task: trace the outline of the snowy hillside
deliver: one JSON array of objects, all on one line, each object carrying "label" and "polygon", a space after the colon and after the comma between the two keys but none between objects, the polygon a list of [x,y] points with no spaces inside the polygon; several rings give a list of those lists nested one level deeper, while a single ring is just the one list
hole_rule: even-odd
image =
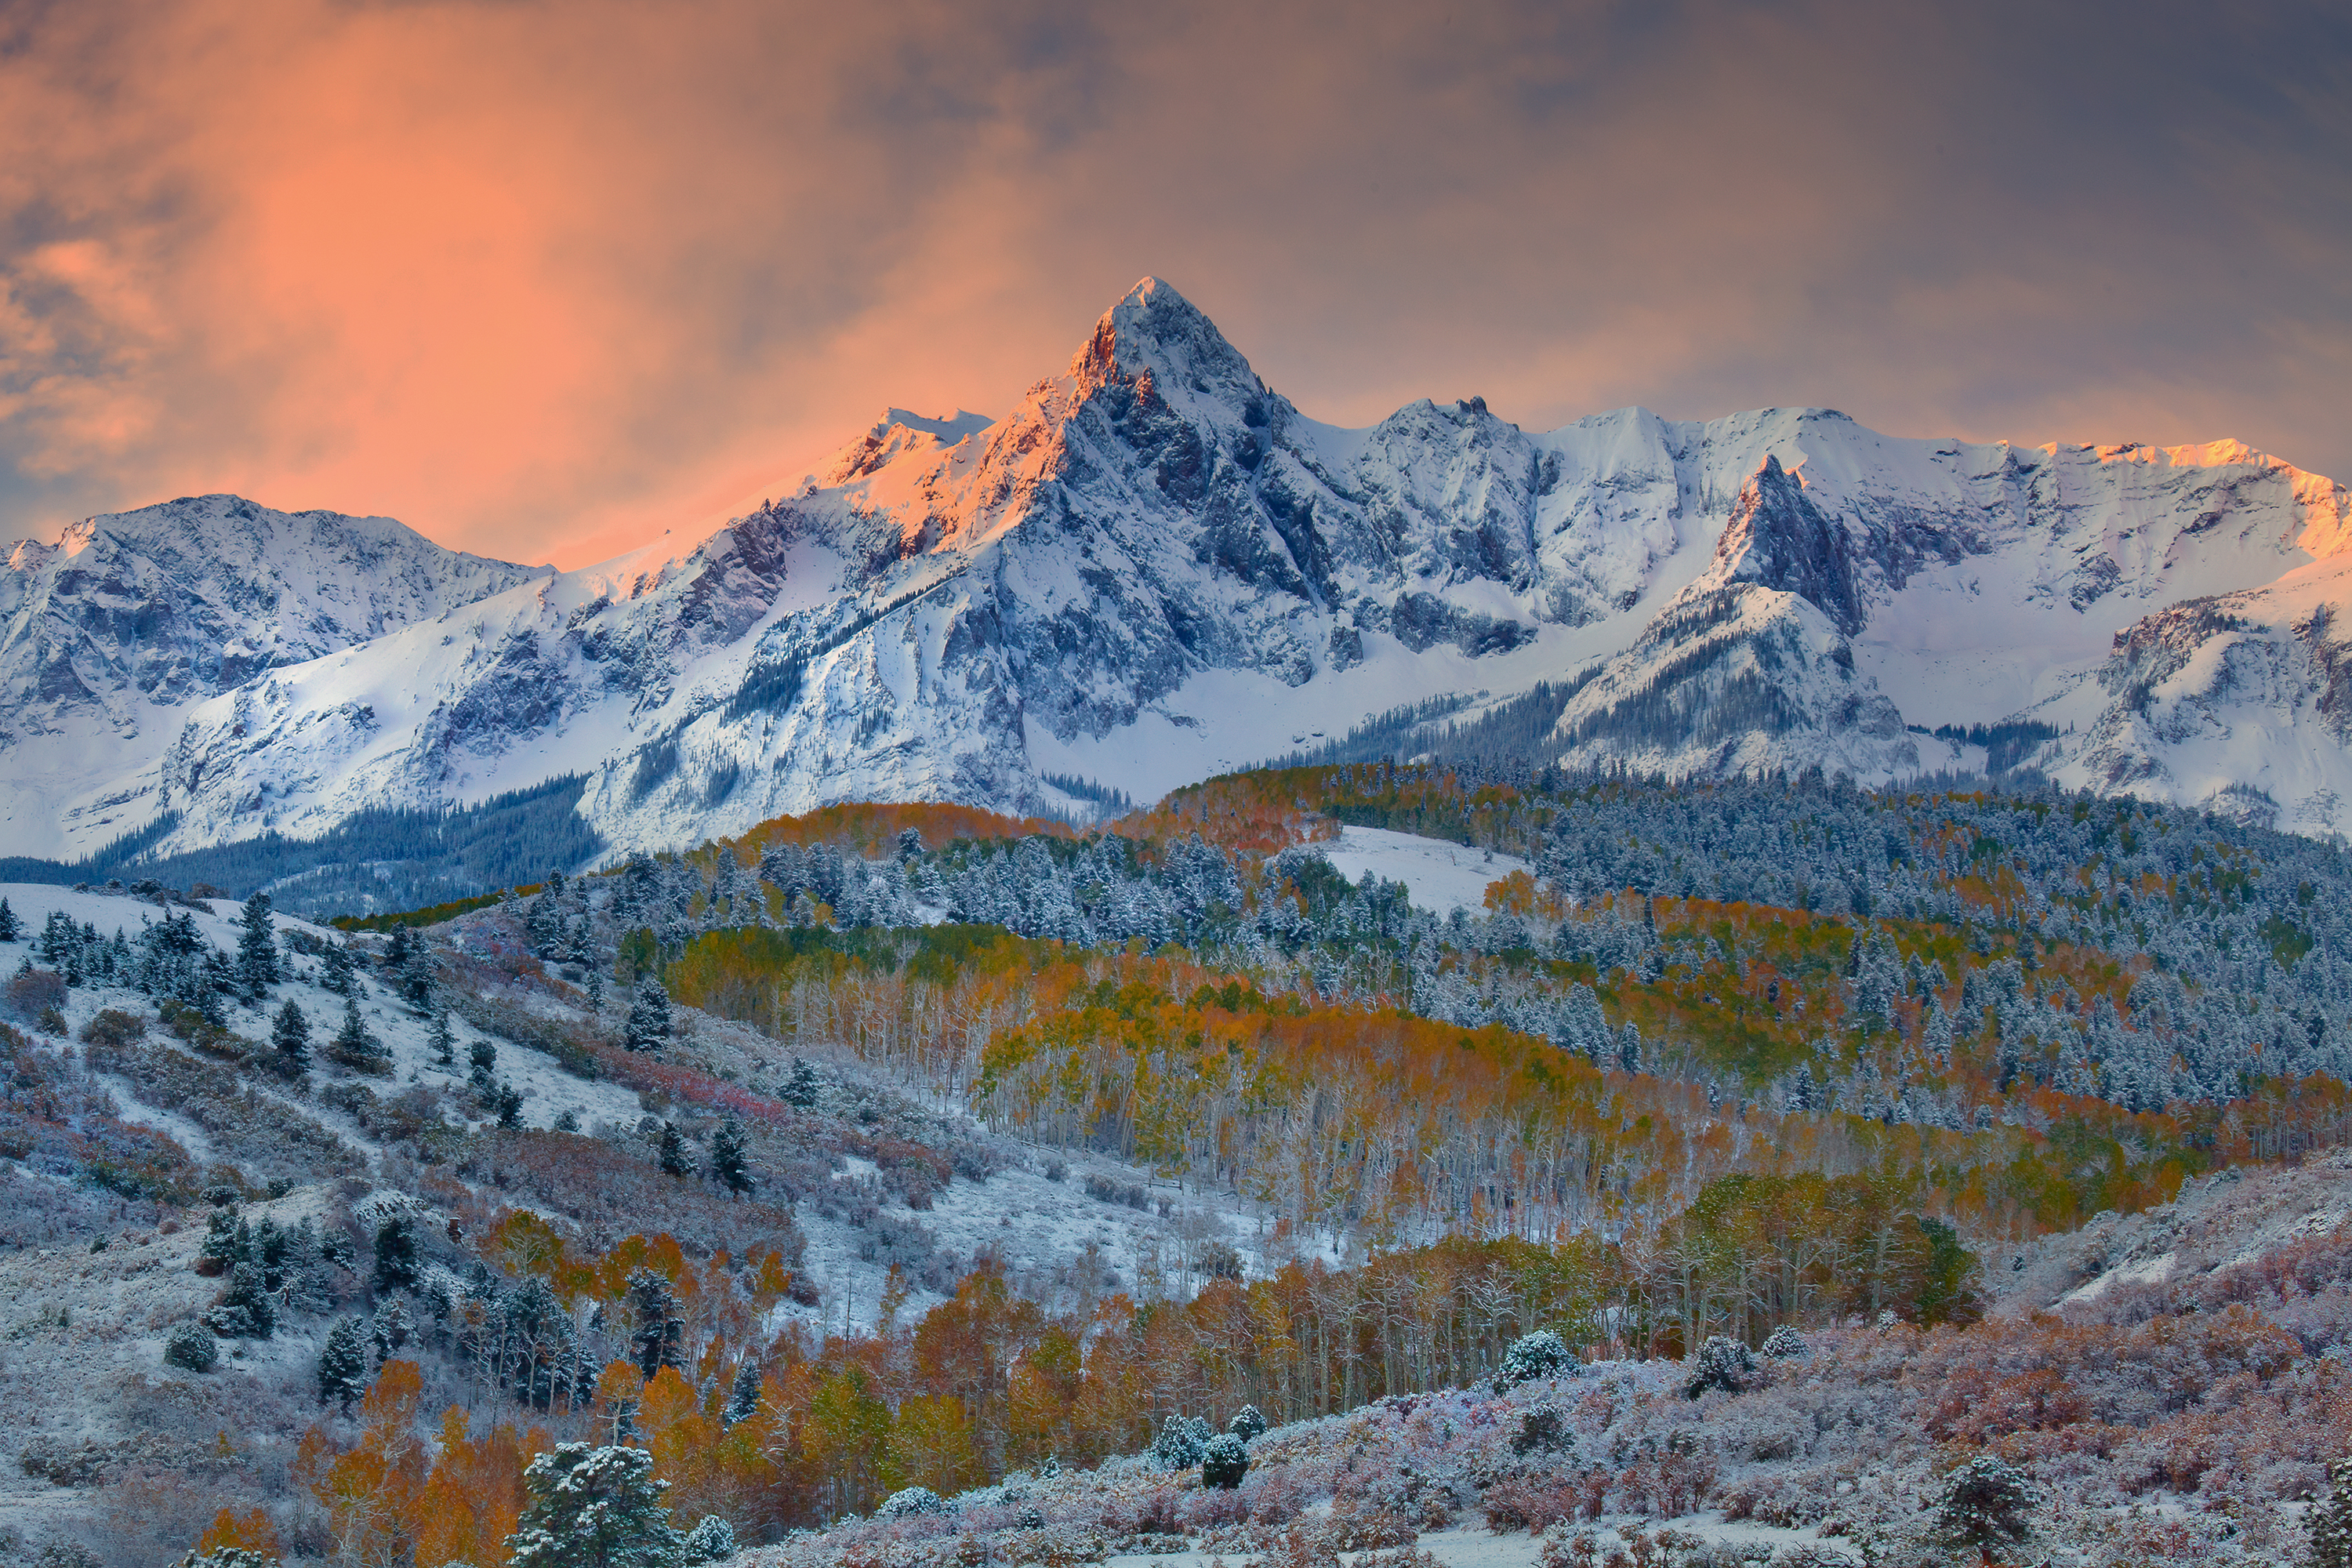
[{"label": "snowy hillside", "polygon": [[1472,401],[1414,404],[1364,431],[1319,425],[1268,388],[1202,312],[1150,279],[1104,315],[1089,342],[1000,422],[889,413],[824,467],[705,537],[667,537],[599,566],[543,577],[484,562],[376,610],[367,636],[331,616],[306,662],[213,656],[205,679],[140,685],[139,741],[92,745],[48,714],[37,658],[18,655],[5,758],[18,842],[81,850],[157,822],[168,848],[321,831],[369,805],[465,804],[560,776],[586,775],[579,811],[614,847],[680,845],[840,799],[959,800],[1021,812],[1092,810],[1048,778],[1092,780],[1142,800],[1217,772],[1312,748],[1406,703],[1475,699],[1474,720],[1546,683],[1557,696],[1523,760],[1685,776],[1815,767],[1874,783],[1985,760],[1921,731],[2011,721],[2048,727],[2033,763],[2068,782],[2251,812],[2309,832],[2338,829],[2347,779],[2331,615],[2352,494],[2243,446],[2021,448],[1881,437],[1829,410],[1771,410],[1690,424],[1631,408],[1529,435]]}]

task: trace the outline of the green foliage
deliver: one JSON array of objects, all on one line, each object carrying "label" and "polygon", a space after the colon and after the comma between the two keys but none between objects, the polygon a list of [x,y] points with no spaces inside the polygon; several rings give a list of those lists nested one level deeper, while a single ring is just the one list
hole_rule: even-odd
[{"label": "green foliage", "polygon": [[685,1539],[669,1524],[669,1510],[659,1501],[668,1483],[653,1478],[654,1456],[638,1447],[564,1443],[533,1459],[523,1475],[529,1500],[507,1545],[509,1568],[677,1568],[685,1553]]},{"label": "green foliage", "polygon": [[329,1332],[316,1363],[314,1376],[321,1405],[337,1405],[346,1415],[365,1392],[367,1377],[366,1352],[358,1320],[351,1317],[339,1318]]}]

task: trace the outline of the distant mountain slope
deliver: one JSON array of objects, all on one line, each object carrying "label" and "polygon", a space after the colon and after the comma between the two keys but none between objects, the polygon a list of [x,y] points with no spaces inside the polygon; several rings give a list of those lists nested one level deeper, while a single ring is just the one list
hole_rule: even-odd
[{"label": "distant mountain slope", "polygon": [[[229,495],[181,500],[73,523],[54,544],[23,540],[11,547],[0,580],[0,824],[15,851],[83,854],[154,820],[159,807],[140,774],[173,744],[189,710],[208,698],[244,688],[266,672],[358,646],[548,572],[446,550],[391,519],[277,511]],[[259,832],[268,813],[265,805],[241,832]]]},{"label": "distant mountain slope", "polygon": [[[550,577],[480,563],[481,594],[450,599],[280,668],[226,662],[211,688],[180,687],[171,744],[131,754],[20,740],[0,767],[60,783],[21,808],[26,837],[76,845],[172,814],[168,847],[323,829],[362,808],[469,803],[566,773],[587,777],[579,810],[614,845],[676,845],[840,799],[959,800],[1019,813],[1088,807],[1048,777],[1152,797],[1184,781],[1336,740],[1371,717],[1436,698],[1456,726],[1507,711],[1523,760],[1688,776],[1819,767],[1869,782],[1985,764],[1985,750],[1919,731],[2026,718],[2053,731],[2032,763],[2066,781],[2237,807],[2311,830],[2336,829],[2352,771],[2337,726],[2330,574],[2352,527],[2352,495],[2245,447],[2032,448],[1884,437],[1827,410],[1772,410],[1691,424],[1630,408],[1531,436],[1471,401],[1412,404],[1370,429],[1345,431],[1304,417],[1176,290],[1149,279],[1107,313],[1063,374],[1039,382],[1002,422],[890,414],[786,494],[709,533]],[[1393,731],[1408,750],[1443,736],[1410,724]]]}]

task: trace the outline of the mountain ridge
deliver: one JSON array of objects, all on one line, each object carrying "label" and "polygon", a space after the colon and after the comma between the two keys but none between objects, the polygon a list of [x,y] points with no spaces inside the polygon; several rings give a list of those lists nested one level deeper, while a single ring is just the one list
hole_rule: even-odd
[{"label": "mountain ridge", "polygon": [[[39,697],[38,658],[17,658],[0,769],[30,795],[10,830],[68,854],[172,814],[168,848],[320,830],[366,806],[466,804],[562,774],[585,774],[579,811],[614,847],[671,847],[842,799],[957,800],[1021,814],[1091,809],[1046,777],[1094,779],[1136,797],[1293,751],[1407,703],[1484,692],[1457,720],[1516,700],[1544,682],[1577,688],[1529,763],[1689,776],[1818,767],[1870,784],[1984,765],[1980,748],[1922,738],[1919,729],[2031,720],[2053,732],[2029,762],[2063,784],[2252,811],[2303,831],[2341,832],[2352,771],[2342,732],[2352,679],[2330,628],[2345,603],[2352,494],[2243,444],[2024,447],[1881,437],[1835,411],[1770,409],[1689,423],[1627,408],[1531,435],[1473,401],[1411,403],[1371,427],[1346,430],[1305,416],[1177,289],[1149,278],[1106,312],[1061,374],[1037,381],[1003,419],[890,411],[779,498],[687,542],[669,534],[598,565],[560,573],[449,554],[442,596],[395,595],[374,634],[218,677],[72,758],[26,726],[79,700]],[[1,604],[19,649],[27,584],[55,564],[18,545]],[[75,721],[94,735],[105,695],[93,691]],[[247,649],[251,629],[223,626],[219,647]]]}]

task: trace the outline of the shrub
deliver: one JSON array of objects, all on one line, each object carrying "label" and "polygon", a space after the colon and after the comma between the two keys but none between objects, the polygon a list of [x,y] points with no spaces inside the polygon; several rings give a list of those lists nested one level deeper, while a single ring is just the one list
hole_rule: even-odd
[{"label": "shrub", "polygon": [[736,1538],[732,1526],[724,1519],[716,1515],[706,1515],[694,1528],[686,1533],[683,1544],[683,1562],[689,1565],[719,1562],[732,1558],[736,1550]]},{"label": "shrub", "polygon": [[130,1045],[144,1037],[146,1031],[145,1020],[134,1015],[114,1007],[102,1010],[83,1027],[79,1037],[84,1042],[119,1047]]},{"label": "shrub", "polygon": [[1934,1531],[1939,1539],[1956,1547],[1983,1551],[2024,1541],[2031,1532],[2026,1515],[2041,1500],[2040,1491],[2023,1472],[1990,1454],[1980,1454],[1948,1475],[1935,1505]]},{"label": "shrub", "polygon": [[167,1364],[201,1373],[210,1371],[217,1363],[219,1356],[218,1342],[202,1323],[188,1320],[175,1326],[166,1339],[163,1359]]},{"label": "shrub", "polygon": [[1508,1347],[1493,1384],[1498,1394],[1516,1385],[1534,1380],[1553,1378],[1578,1366],[1578,1358],[1556,1331],[1544,1330],[1520,1336]]},{"label": "shrub", "polygon": [[1743,1389],[1755,1370],[1754,1355],[1743,1342],[1723,1336],[1710,1336],[1694,1361],[1693,1374],[1685,1390],[1687,1395],[1695,1400],[1711,1387],[1736,1394]]},{"label": "shrub", "polygon": [[1229,1421],[1227,1431],[1245,1444],[1254,1442],[1269,1428],[1265,1416],[1255,1405],[1244,1405]]},{"label": "shrub", "polygon": [[910,1519],[936,1515],[948,1511],[950,1504],[929,1488],[917,1486],[905,1489],[891,1495],[877,1507],[873,1518],[882,1521]]},{"label": "shrub", "polygon": [[1201,1461],[1202,1479],[1203,1487],[1231,1489],[1240,1486],[1249,1464],[1244,1440],[1231,1433],[1213,1436],[1203,1447]]},{"label": "shrub", "polygon": [[1791,1325],[1783,1324],[1774,1330],[1761,1346],[1762,1352],[1768,1359],[1781,1360],[1803,1358],[1810,1353],[1810,1346],[1803,1335]]},{"label": "shrub", "polygon": [[1547,1402],[1528,1408],[1522,1413],[1518,1427],[1509,1441],[1514,1454],[1523,1457],[1531,1452],[1551,1450],[1566,1446],[1569,1438],[1565,1418],[1558,1406]]},{"label": "shrub", "polygon": [[47,1010],[61,1006],[67,996],[67,987],[62,976],[54,971],[23,968],[8,980],[5,990],[8,1005],[21,1016],[35,1018]]},{"label": "shrub", "polygon": [[1148,1457],[1157,1468],[1166,1470],[1189,1469],[1200,1464],[1207,1445],[1213,1434],[1207,1422],[1201,1417],[1172,1414],[1167,1418],[1148,1451]]},{"label": "shrub", "polygon": [[1505,1479],[1489,1487],[1481,1498],[1481,1509],[1490,1531],[1500,1533],[1520,1531],[1540,1532],[1555,1523],[1575,1520],[1585,1500],[1585,1489],[1575,1482],[1536,1477]]}]

